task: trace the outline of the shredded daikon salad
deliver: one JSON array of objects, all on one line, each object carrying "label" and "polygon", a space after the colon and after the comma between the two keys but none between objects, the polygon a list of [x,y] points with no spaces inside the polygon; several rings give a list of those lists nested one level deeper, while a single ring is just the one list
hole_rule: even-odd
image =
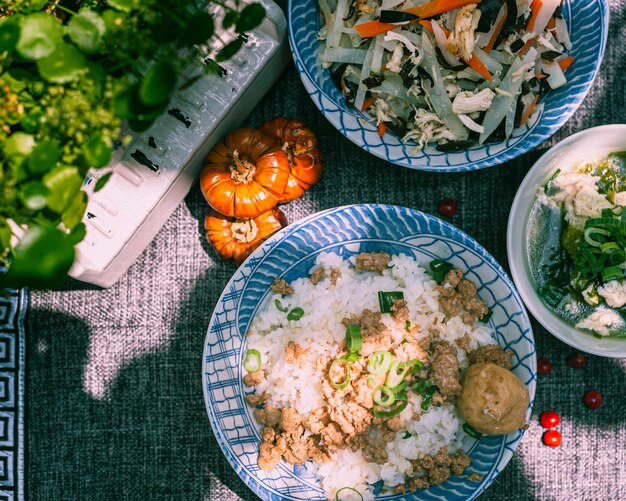
[{"label": "shredded daikon salad", "polygon": [[477,143],[499,142],[510,138],[514,127],[533,122],[542,106],[538,101],[541,95],[567,83],[565,72],[575,60],[566,53],[572,46],[559,0],[318,0],[326,24],[319,32],[322,65],[328,69],[350,105],[369,113],[381,136],[387,131],[397,134],[404,141],[416,143],[418,149],[433,143],[442,151],[463,150]]}]

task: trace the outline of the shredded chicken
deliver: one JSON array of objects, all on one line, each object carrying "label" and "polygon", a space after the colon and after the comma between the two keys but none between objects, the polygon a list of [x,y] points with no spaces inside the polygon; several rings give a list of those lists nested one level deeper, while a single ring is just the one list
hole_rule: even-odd
[{"label": "shredded chicken", "polygon": [[480,20],[481,12],[474,3],[460,8],[456,16],[454,29],[450,34],[445,44],[445,48],[454,55],[468,61],[472,56],[476,42],[474,34]]}]

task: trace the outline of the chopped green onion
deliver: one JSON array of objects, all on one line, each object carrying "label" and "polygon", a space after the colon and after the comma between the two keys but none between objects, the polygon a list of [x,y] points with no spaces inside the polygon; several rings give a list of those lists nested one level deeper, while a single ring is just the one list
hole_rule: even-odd
[{"label": "chopped green onion", "polygon": [[373,354],[370,358],[368,362],[367,367],[368,372],[377,375],[381,374],[386,373],[391,365],[395,360],[395,358],[390,352],[386,351],[378,351]]},{"label": "chopped green onion", "polygon": [[244,358],[243,366],[246,371],[250,373],[258,372],[261,367],[261,355],[259,351],[255,349],[248,349]]},{"label": "chopped green onion", "polygon": [[297,308],[292,309],[287,316],[287,320],[292,321],[296,321],[300,319],[301,319],[304,314],[304,310],[299,307],[295,307]]},{"label": "chopped green onion", "polygon": [[619,245],[615,242],[608,242],[601,245],[600,246],[600,250],[605,254],[610,254],[616,251],[620,250],[620,249]]},{"label": "chopped green onion", "polygon": [[403,381],[406,375],[410,373],[410,371],[417,371],[422,365],[421,361],[416,360],[403,363],[395,361],[391,364],[386,380],[385,384],[390,388],[395,388],[400,385]]},{"label": "chopped green onion", "polygon": [[482,434],[477,431],[467,423],[464,423],[462,427],[466,434],[473,438],[479,440],[482,436]]},{"label": "chopped green onion", "polygon": [[412,437],[412,434],[410,432],[406,431],[405,432],[403,436],[403,439],[407,439]]},{"label": "chopped green onion", "polygon": [[362,346],[362,337],[359,323],[355,323],[353,324],[349,324],[346,329],[346,345],[349,352],[356,352],[360,350]]},{"label": "chopped green onion", "polygon": [[610,232],[596,227],[587,227],[584,231],[584,238],[586,242],[590,245],[594,247],[601,247],[603,241],[593,236],[595,235],[610,236]]},{"label": "chopped green onion", "polygon": [[605,283],[613,280],[617,280],[623,278],[624,274],[622,268],[618,266],[612,266],[606,268],[602,270],[601,274],[603,282]]},{"label": "chopped green onion", "polygon": [[400,344],[402,345],[408,343],[408,340],[404,338],[403,339]]},{"label": "chopped green onion", "polygon": [[621,215],[622,213],[621,207],[616,207],[613,209],[610,208],[602,209],[601,216],[603,218],[610,218]]},{"label": "chopped green onion", "polygon": [[362,358],[360,354],[355,352],[352,352],[340,357],[350,363],[353,363]]},{"label": "chopped green onion", "polygon": [[278,299],[275,300],[275,305],[278,310],[283,313],[288,311],[288,308],[283,306],[280,300]]},{"label": "chopped green onion", "polygon": [[384,385],[381,385],[374,390],[373,399],[375,404],[385,407],[391,405],[395,402],[396,398],[395,393],[391,389]]},{"label": "chopped green onion", "polygon": [[399,393],[401,394],[396,394],[396,399],[395,403],[396,405],[391,408],[377,405],[374,405],[372,412],[375,417],[384,418],[391,418],[396,416],[402,412],[408,405],[408,401],[405,394]]},{"label": "chopped green onion", "polygon": [[438,391],[438,387],[432,384],[429,380],[425,379],[418,379],[412,383],[409,387],[422,396],[422,402],[421,406],[422,410],[426,411],[430,405],[433,395]]},{"label": "chopped green onion", "polygon": [[355,493],[359,496],[361,501],[364,499],[361,493],[357,490],[353,488],[349,487],[344,487],[340,489],[339,489],[336,494],[336,501],[342,501],[340,494],[343,491],[350,491],[345,494],[348,495],[351,493]]},{"label": "chopped green onion", "polygon": [[626,259],[626,253],[622,250],[621,249],[618,251],[616,251],[610,254],[608,257],[609,264],[615,266],[622,264]]},{"label": "chopped green onion", "polygon": [[407,375],[415,374],[416,373],[422,369],[424,365],[422,361],[417,359],[413,359],[415,360],[411,360],[404,363],[404,366],[408,368]]},{"label": "chopped green onion", "polygon": [[408,333],[412,332],[411,331],[411,322],[408,320],[406,320],[405,323],[405,331]]},{"label": "chopped green onion", "polygon": [[544,187],[545,195],[550,196],[554,195],[558,191],[558,187],[556,185],[555,180],[561,171],[558,168],[546,183]]},{"label": "chopped green onion", "polygon": [[590,219],[585,221],[585,226],[584,224],[585,229],[592,227],[605,227],[620,226],[621,222],[619,218],[611,217],[607,218],[604,217],[600,218],[596,218]]},{"label": "chopped green onion", "polygon": [[427,411],[431,403],[433,395],[438,391],[438,388],[433,385],[428,387],[422,392],[422,401],[421,406],[422,410]]},{"label": "chopped green onion", "polygon": [[393,291],[387,292],[379,291],[378,296],[380,308],[381,313],[390,313],[393,305],[395,301],[402,300],[404,299],[404,295],[402,291]]},{"label": "chopped green onion", "polygon": [[432,272],[433,279],[439,283],[443,281],[446,275],[449,271],[453,269],[453,266],[449,263],[439,259],[437,259],[430,262],[429,266]]},{"label": "chopped green onion", "polygon": [[[331,384],[335,389],[342,390],[347,387],[351,380],[352,374],[350,364],[347,360],[340,358],[335,360],[334,360],[330,367],[329,372],[329,379]],[[334,370],[339,367],[342,367],[346,375],[343,379],[338,379],[333,376]]]}]

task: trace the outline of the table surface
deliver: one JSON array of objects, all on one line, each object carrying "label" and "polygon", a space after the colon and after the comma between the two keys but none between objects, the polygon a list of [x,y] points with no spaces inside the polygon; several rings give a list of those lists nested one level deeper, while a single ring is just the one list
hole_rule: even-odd
[{"label": "table surface", "polygon": [[[103,291],[72,281],[60,292],[33,292],[27,324],[27,498],[35,500],[231,500],[255,498],[224,459],[213,436],[204,406],[201,383],[201,358],[208,321],[219,296],[236,267],[220,260],[205,241],[202,228],[207,206],[196,186],[133,266],[114,287]],[[426,173],[399,168],[365,153],[337,132],[311,103],[292,64],[243,125],[257,128],[266,119],[282,116],[306,119],[317,134],[326,165],[325,177],[299,200],[283,207],[290,223],[319,210],[346,204],[369,202],[397,204],[435,214],[439,200],[450,196],[459,200],[459,212],[450,221],[474,237],[507,269],[505,236],[508,213],[517,188],[534,161],[557,141],[580,130],[597,125],[624,122],[626,87],[626,0],[611,0],[611,27],[605,59],[595,86],[574,116],[553,138],[513,162],[476,172],[456,174]],[[564,361],[573,350],[533,322],[538,354],[553,361],[553,374],[539,379],[533,419],[512,461],[481,499],[488,500],[531,499],[554,500],[626,499],[626,361],[589,356],[586,370],[569,369]],[[552,408],[562,415],[563,446],[554,450],[542,445],[538,414]],[[581,405],[583,393],[595,388],[604,394],[604,405],[594,412]]]}]

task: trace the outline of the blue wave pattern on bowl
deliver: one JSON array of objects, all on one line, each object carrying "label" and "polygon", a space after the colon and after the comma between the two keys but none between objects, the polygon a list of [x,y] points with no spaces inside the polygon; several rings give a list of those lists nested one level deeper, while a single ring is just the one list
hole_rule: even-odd
[{"label": "blue wave pattern on bowl", "polygon": [[[536,380],[534,342],[529,321],[517,292],[499,264],[473,239],[451,225],[436,218],[411,209],[382,205],[355,205],[321,212],[286,228],[264,243],[236,272],[218,302],[209,326],[203,361],[203,382],[206,406],[216,438],[227,459],[246,484],[263,499],[325,499],[317,479],[301,466],[292,466],[282,462],[270,473],[263,472],[257,465],[260,436],[249,406],[245,403],[241,369],[246,333],[257,311],[265,306],[271,295],[269,288],[276,276],[290,281],[307,275],[320,252],[334,252],[346,258],[360,252],[384,250],[393,254],[409,254],[425,265],[435,257],[447,260],[463,270],[467,276],[478,284],[479,294],[494,311],[490,321],[500,344],[514,351],[514,371],[528,387],[533,401]],[[468,437],[463,447],[472,455],[472,466],[465,474],[476,472],[485,478],[479,482],[468,481],[465,475],[453,477],[443,484],[413,495],[386,495],[379,498],[396,500],[411,499],[440,500],[473,499],[486,489],[510,459],[523,432],[519,431],[506,436],[484,437],[477,441]]]},{"label": "blue wave pattern on bowl", "polygon": [[410,168],[442,172],[454,172],[474,170],[504,163],[532,149],[555,133],[571,116],[585,97],[599,69],[605,48],[608,31],[608,0],[564,0],[563,13],[569,27],[573,46],[569,54],[575,58],[575,62],[567,71],[568,84],[554,91],[549,92],[543,100],[544,110],[531,125],[527,124],[515,129],[511,137],[505,142],[472,147],[465,151],[443,153],[430,146],[416,152],[416,143],[402,143],[398,137],[389,133],[380,138],[375,124],[368,121],[371,117],[346,105],[344,97],[332,80],[329,72],[321,67],[317,33],[322,24],[317,0],[290,0],[288,9],[290,42],[296,66],[305,87],[317,106],[331,123],[350,140],[367,151],[387,161]]}]

